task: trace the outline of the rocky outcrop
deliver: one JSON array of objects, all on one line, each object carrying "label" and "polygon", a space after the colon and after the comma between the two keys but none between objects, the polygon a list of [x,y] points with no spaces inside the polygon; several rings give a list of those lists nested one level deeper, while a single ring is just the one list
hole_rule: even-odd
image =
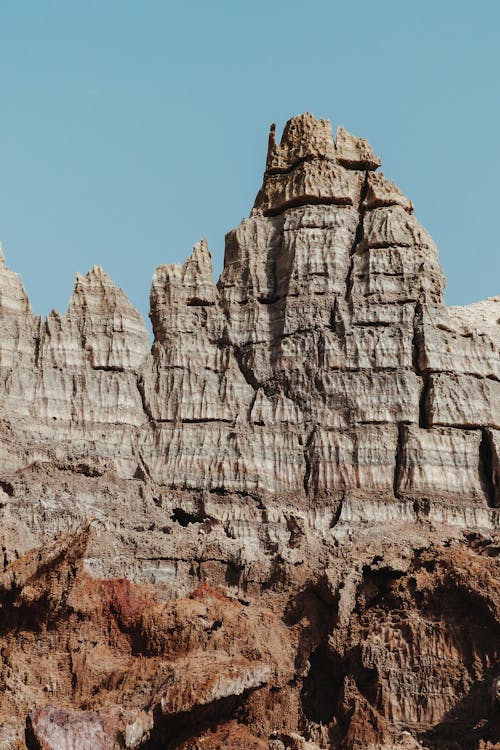
[{"label": "rocky outcrop", "polygon": [[163,265],[155,270],[150,297],[153,344],[139,314],[99,266],[78,277],[66,314],[33,315],[20,278],[0,261],[0,540],[2,625],[0,629],[0,745],[10,748],[146,748],[250,747],[293,748],[450,748],[466,735],[469,748],[492,747],[499,724],[489,694],[500,671],[497,566],[500,519],[499,414],[500,297],[458,308],[444,306],[444,277],[434,242],[415,217],[413,203],[378,169],[381,163],[367,142],[339,128],[334,139],[329,122],[306,114],[289,120],[278,143],[272,126],[263,183],[249,217],[227,234],[223,272],[215,284],[209,247],[203,239],[183,265]]},{"label": "rocky outcrop", "polygon": [[[28,721],[28,746],[46,748],[137,748],[157,733],[168,733],[177,722],[181,727],[185,713],[205,706],[207,715],[229,699],[239,701],[257,688],[284,686],[293,674],[292,647],[283,624],[269,609],[250,610],[204,583],[189,598],[160,604],[151,592],[122,579],[103,581],[91,578],[82,568],[82,558],[91,532],[88,526],[72,537],[64,537],[41,554],[32,552],[7,569],[0,584],[2,605],[2,684],[15,713],[24,713],[32,701],[49,704],[30,713]],[[25,673],[35,641],[38,649],[37,666]],[[87,706],[83,712],[74,708]]]},{"label": "rocky outcrop", "polygon": [[189,597],[160,602],[149,587],[135,585],[124,579],[97,580],[87,574],[83,561],[93,531],[87,526],[40,552],[32,552],[7,567],[0,582],[1,632],[2,735],[4,744],[19,736],[19,717],[27,716],[25,739],[29,750],[148,748],[250,747],[261,748],[412,748],[477,747],[498,737],[500,718],[496,704],[500,608],[498,543],[478,536],[448,538],[446,545],[431,539],[413,549],[395,541],[376,554],[360,542],[330,552],[328,569],[316,572],[309,581],[288,575],[286,587],[275,585],[258,601],[239,601],[204,582]]},{"label": "rocky outcrop", "polygon": [[[495,460],[488,431],[499,429],[499,299],[463,308],[445,308],[443,301],[444,279],[434,243],[413,215],[413,204],[376,169],[380,163],[367,143],[340,129],[335,142],[328,122],[306,114],[289,121],[278,144],[272,127],[264,181],[249,219],[227,235],[224,269],[218,284],[213,283],[210,250],[203,239],[183,265],[159,266],[150,289],[154,344],[149,354],[145,326],[124,295],[98,267],[78,277],[66,316],[52,312],[44,322],[32,315],[19,279],[5,268],[1,269],[2,315],[6,330],[2,353],[4,420],[14,426],[19,452],[8,440],[3,467],[20,471],[30,459],[70,461],[84,457],[99,472],[109,468],[124,478],[147,476],[158,485],[202,490],[327,498],[338,494],[438,500],[464,496],[485,507],[498,505],[496,486],[488,475]],[[465,439],[469,474],[459,493],[453,485],[462,469],[454,451]],[[444,464],[457,470],[431,482],[437,444]],[[375,442],[379,455],[371,456],[367,446]]]}]

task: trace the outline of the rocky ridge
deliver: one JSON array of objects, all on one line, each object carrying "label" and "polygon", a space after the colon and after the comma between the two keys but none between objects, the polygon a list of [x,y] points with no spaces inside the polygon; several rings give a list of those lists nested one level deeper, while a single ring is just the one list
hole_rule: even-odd
[{"label": "rocky ridge", "polygon": [[[495,741],[495,718],[487,698],[488,686],[499,671],[496,535],[500,526],[499,401],[500,296],[467,307],[447,308],[443,302],[444,279],[435,244],[413,215],[413,203],[377,169],[381,163],[367,142],[339,128],[334,140],[329,122],[306,114],[288,121],[279,144],[272,126],[263,183],[249,217],[227,235],[223,273],[215,284],[208,244],[202,239],[185,263],[157,267],[151,289],[152,349],[142,318],[99,266],[77,279],[66,315],[53,312],[44,320],[34,315],[19,277],[0,262],[0,392],[0,504],[3,565],[0,679],[4,687],[0,740],[8,747],[48,748],[181,747],[453,747],[465,731],[473,748]],[[196,616],[217,625],[214,644],[191,623]],[[192,614],[201,587],[214,613]],[[122,599],[135,598],[130,622],[121,619]],[[276,640],[268,643],[258,633],[263,617]],[[35,650],[55,658],[32,670]],[[80,644],[95,642],[97,663],[89,668],[92,652]],[[157,612],[154,627],[144,625],[151,607]],[[153,645],[173,628],[175,639]],[[175,638],[190,642],[179,651]]]}]

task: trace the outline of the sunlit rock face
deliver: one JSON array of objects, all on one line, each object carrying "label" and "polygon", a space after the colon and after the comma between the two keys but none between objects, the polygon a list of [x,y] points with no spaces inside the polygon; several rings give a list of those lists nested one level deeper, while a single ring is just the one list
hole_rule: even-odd
[{"label": "sunlit rock face", "polygon": [[[2,336],[1,353],[4,419],[15,427],[20,451],[6,446],[6,464],[20,471],[26,464],[26,449],[41,460],[55,452],[62,461],[79,456],[126,479],[145,474],[160,486],[308,497],[311,502],[339,495],[440,499],[466,497],[486,507],[499,503],[493,476],[495,432],[499,427],[499,299],[447,310],[443,302],[444,277],[433,241],[414,216],[412,202],[376,169],[381,165],[368,143],[340,128],[334,141],[330,123],[307,114],[289,120],[279,143],[272,127],[263,184],[249,218],[227,235],[224,269],[217,285],[213,282],[211,256],[205,240],[198,243],[184,265],[163,265],[155,271],[150,295],[154,343],[150,354],[145,323],[99,266],[77,279],[66,316],[52,312],[44,322],[33,316],[19,278],[3,266],[0,270]],[[463,449],[458,448],[462,429],[468,430]],[[471,470],[463,472],[464,451]]]},{"label": "sunlit rock face", "polygon": [[500,670],[497,530],[500,525],[500,296],[462,308],[443,305],[445,279],[434,242],[415,217],[413,204],[379,169],[381,162],[367,141],[306,114],[290,119],[279,142],[272,125],[263,182],[249,216],[226,236],[224,268],[216,284],[208,244],[202,239],[184,264],[161,265],[154,273],[150,297],[153,344],[140,315],[100,266],[77,278],[67,312],[35,317],[21,281],[0,256],[0,496],[3,629],[0,633],[0,747],[59,750],[93,748],[447,748],[467,737],[467,748],[493,748],[498,724],[492,697]]}]

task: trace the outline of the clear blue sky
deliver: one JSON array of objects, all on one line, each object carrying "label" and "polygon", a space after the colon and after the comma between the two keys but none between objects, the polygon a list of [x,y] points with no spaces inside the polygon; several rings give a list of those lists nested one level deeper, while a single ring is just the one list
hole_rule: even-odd
[{"label": "clear blue sky", "polygon": [[500,292],[499,241],[500,163],[500,0],[418,0],[341,0],[206,1],[113,0],[0,0],[0,235],[9,266],[21,273],[36,313],[66,309],[75,274],[100,263],[146,315],[150,282],[155,265],[184,260],[199,237],[206,235],[214,256],[216,277],[222,268],[224,234],[248,214],[261,181],[269,124],[275,120],[280,128],[291,115],[308,110],[367,138],[382,159],[384,173],[396,181],[415,203],[417,216],[437,241],[448,280],[447,303],[465,304]]}]

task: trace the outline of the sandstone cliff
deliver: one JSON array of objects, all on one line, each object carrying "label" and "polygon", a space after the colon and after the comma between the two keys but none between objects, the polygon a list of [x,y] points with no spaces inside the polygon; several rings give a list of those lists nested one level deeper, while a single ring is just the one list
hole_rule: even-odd
[{"label": "sandstone cliff", "polygon": [[77,279],[66,315],[53,312],[43,320],[33,314],[20,278],[0,261],[0,500],[2,555],[0,658],[0,745],[33,749],[271,747],[276,748],[489,747],[500,737],[490,689],[500,671],[498,561],[500,517],[500,297],[465,307],[447,308],[442,301],[445,281],[434,242],[414,216],[412,202],[378,170],[381,163],[367,142],[339,128],[334,140],[329,122],[306,114],[288,121],[279,144],[272,126],[263,183],[248,219],[227,235],[223,273],[215,284],[209,247],[203,239],[184,264],[157,267],[151,289],[152,349],[142,318],[99,266]]}]

